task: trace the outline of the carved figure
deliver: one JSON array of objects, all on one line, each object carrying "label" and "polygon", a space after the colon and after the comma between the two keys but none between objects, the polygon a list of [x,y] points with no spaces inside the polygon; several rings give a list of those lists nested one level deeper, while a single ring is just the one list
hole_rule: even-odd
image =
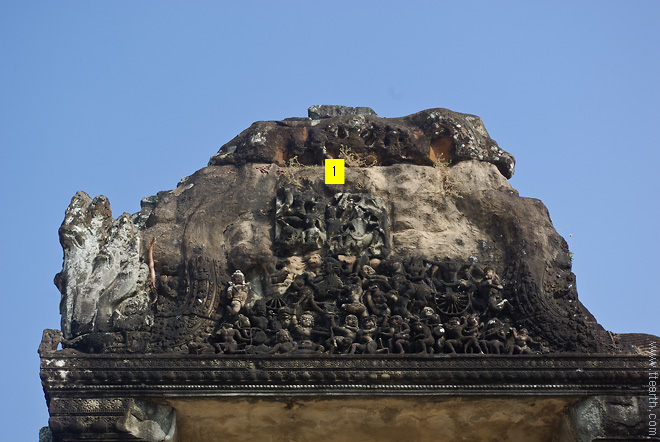
[{"label": "carved figure", "polygon": [[336,320],[334,315],[331,316],[331,337],[326,342],[327,347],[331,353],[348,353],[350,350],[352,345],[356,339],[359,328],[357,315],[349,314],[344,320],[344,326],[339,326],[335,324]]},{"label": "carved figure", "polygon": [[404,322],[400,315],[394,315],[389,320],[389,327],[388,327],[381,331],[381,336],[387,339],[387,346],[390,352],[393,353],[404,354],[409,345],[410,335],[410,328],[408,324]]},{"label": "carved figure", "polygon": [[420,354],[431,354],[434,352],[433,348],[436,342],[435,338],[433,336],[431,329],[418,318],[414,317],[410,327],[411,339],[414,346],[414,351]]},{"label": "carved figure", "polygon": [[233,324],[225,322],[222,325],[220,330],[216,333],[213,345],[216,350],[216,353],[220,354],[229,353],[227,354],[239,353],[239,342],[245,342],[246,340],[237,329],[233,329]]},{"label": "carved figure", "polygon": [[506,341],[506,336],[507,334],[503,324],[498,318],[493,318],[488,321],[484,336],[488,346],[489,353],[496,354],[500,354],[504,352]]},{"label": "carved figure", "polygon": [[463,329],[465,326],[458,317],[453,317],[444,325],[445,335],[445,341],[444,343],[447,349],[449,349],[451,353],[457,353],[457,348],[462,350],[463,344]]},{"label": "carved figure", "polygon": [[341,304],[341,308],[348,313],[363,318],[368,316],[367,307],[362,303],[363,292],[362,287],[358,284],[348,284],[341,299],[345,302]]},{"label": "carved figure", "polygon": [[482,343],[479,339],[480,335],[480,326],[478,318],[476,315],[470,315],[466,320],[466,324],[462,331],[463,353],[477,353],[482,354],[487,351],[487,348],[482,347]]},{"label": "carved figure", "polygon": [[293,307],[295,312],[300,308],[310,308],[321,314],[325,312],[316,302],[314,294],[314,290],[309,285],[303,285],[298,291],[299,298]]},{"label": "carved figure", "polygon": [[382,290],[375,283],[370,285],[369,289],[366,292],[364,297],[368,308],[370,313],[378,317],[389,316],[391,312],[387,302],[387,298]]},{"label": "carved figure", "polygon": [[297,319],[296,324],[293,329],[293,337],[297,339],[312,339],[314,322],[314,318],[310,311],[306,311]]},{"label": "carved figure", "polygon": [[499,291],[495,292],[491,292],[488,297],[487,306],[484,316],[486,319],[495,317],[504,311],[508,309],[512,309],[511,303],[507,299],[503,299]]},{"label": "carved figure", "polygon": [[267,310],[266,303],[262,300],[258,300],[251,306],[249,314],[249,318],[251,325],[258,328],[262,330],[268,330],[268,325]]},{"label": "carved figure", "polygon": [[294,342],[288,330],[282,329],[277,332],[276,337],[277,343],[266,353],[273,354],[286,354],[293,353],[298,348],[298,344]]},{"label": "carved figure", "polygon": [[236,270],[233,274],[227,290],[227,297],[228,301],[227,310],[228,314],[233,315],[237,315],[245,305],[249,296],[250,288],[250,283],[245,281],[245,275],[240,270]]},{"label": "carved figure", "polygon": [[479,294],[482,299],[487,299],[491,294],[495,294],[503,289],[503,287],[500,282],[499,278],[492,267],[485,267],[484,270],[484,278],[479,284],[478,288]]},{"label": "carved figure", "polygon": [[528,335],[528,331],[526,328],[522,328],[518,333],[515,327],[511,329],[514,340],[514,344],[510,346],[509,351],[509,355],[516,354],[533,354],[534,352],[529,346],[528,344],[537,345],[541,344],[537,342]]},{"label": "carved figure", "polygon": [[363,319],[362,328],[359,329],[356,336],[357,338],[357,342],[352,344],[349,351],[349,354],[359,353],[374,354],[378,352],[378,345],[375,339],[378,329],[375,317],[370,316]]}]

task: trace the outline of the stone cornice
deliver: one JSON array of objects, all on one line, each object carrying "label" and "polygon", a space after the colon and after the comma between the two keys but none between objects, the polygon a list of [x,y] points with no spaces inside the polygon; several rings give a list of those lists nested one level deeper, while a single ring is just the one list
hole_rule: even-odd
[{"label": "stone cornice", "polygon": [[310,355],[296,356],[229,356],[170,354],[148,355],[82,355],[59,351],[42,353],[41,378],[47,396],[121,396],[178,397],[252,395],[516,395],[524,394],[545,395],[642,394],[645,390],[648,373],[648,358],[641,356],[619,355],[583,355],[579,354],[502,356],[496,355],[458,355],[433,357],[403,356],[399,357]]}]

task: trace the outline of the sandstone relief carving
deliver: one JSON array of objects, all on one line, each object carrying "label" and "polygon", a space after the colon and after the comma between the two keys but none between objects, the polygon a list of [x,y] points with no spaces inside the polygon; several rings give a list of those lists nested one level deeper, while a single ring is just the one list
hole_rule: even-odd
[{"label": "sandstone relief carving", "polygon": [[[505,287],[492,284],[500,279],[491,267],[485,268],[475,262],[440,261],[421,258],[406,260],[396,257],[385,259],[342,259],[353,264],[346,267],[336,258],[329,256],[322,259],[317,271],[301,271],[283,295],[237,309],[227,308],[221,324],[205,343],[189,344],[189,353],[248,354],[319,353],[342,354],[396,354],[411,353],[424,355],[466,353],[527,354],[551,351],[549,343],[532,339],[525,328],[517,330],[515,309],[501,294],[499,304],[508,306],[493,313],[491,299]],[[327,296],[328,280],[335,280],[337,296]],[[228,297],[225,303],[230,307],[234,301]],[[228,291],[237,286],[233,282]]]},{"label": "sandstone relief carving", "polygon": [[149,306],[150,301],[147,288],[148,268],[140,256],[140,237],[127,213],[115,220],[112,216],[108,200],[104,197],[91,198],[83,192],[77,192],[66,212],[64,221],[59,231],[60,239],[64,252],[64,263],[62,271],[55,278],[55,283],[62,294],[61,307],[63,336],[67,341],[75,341],[91,334],[118,331],[149,331],[153,323],[153,313]]},{"label": "sandstone relief carving", "polygon": [[[55,281],[61,292],[63,347],[91,353],[176,352],[225,355],[242,354],[359,354],[398,355],[504,354],[511,355],[552,352],[615,352],[623,350],[578,301],[567,245],[553,228],[546,209],[539,201],[519,197],[506,180],[513,174],[514,160],[489,137],[479,117],[436,108],[398,119],[384,119],[365,109],[311,108],[309,118],[257,123],[222,148],[207,166],[181,182],[177,188],[145,199],[140,213],[113,218],[106,197],[92,199],[81,191],[73,198],[59,232],[65,261]],[[346,170],[347,185],[333,187],[323,183],[322,171],[311,166],[350,150],[354,163]],[[451,179],[455,193],[438,191]],[[287,161],[292,157],[300,160],[294,168]],[[434,166],[441,160],[448,163],[442,170]]]}]

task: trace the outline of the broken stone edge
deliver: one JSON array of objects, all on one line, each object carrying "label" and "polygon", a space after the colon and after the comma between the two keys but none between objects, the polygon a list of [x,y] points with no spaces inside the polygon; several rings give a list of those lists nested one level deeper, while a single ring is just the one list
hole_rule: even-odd
[{"label": "broken stone edge", "polygon": [[515,173],[515,158],[509,153],[501,149],[488,133],[480,117],[440,108],[429,109],[408,116],[396,118],[380,118],[369,108],[347,108],[340,106],[312,106],[309,111],[311,118],[294,118],[281,121],[262,121],[256,122],[222,147],[209,161],[208,166],[253,163],[272,163],[285,167],[292,160],[301,165],[322,165],[325,159],[349,158],[355,161],[376,165],[410,164],[432,166],[438,162],[454,165],[461,161],[474,160],[493,163],[508,180]]}]

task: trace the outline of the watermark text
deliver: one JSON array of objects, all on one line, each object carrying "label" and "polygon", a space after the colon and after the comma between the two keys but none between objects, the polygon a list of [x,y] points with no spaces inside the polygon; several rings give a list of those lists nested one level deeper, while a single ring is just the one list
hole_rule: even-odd
[{"label": "watermark text", "polygon": [[658,374],[659,376],[658,363],[656,357],[658,350],[658,343],[652,341],[649,346],[649,371],[648,394],[649,403],[648,408],[649,415],[648,416],[649,421],[648,432],[649,436],[655,436],[659,433],[657,429],[660,411],[658,409]]}]

